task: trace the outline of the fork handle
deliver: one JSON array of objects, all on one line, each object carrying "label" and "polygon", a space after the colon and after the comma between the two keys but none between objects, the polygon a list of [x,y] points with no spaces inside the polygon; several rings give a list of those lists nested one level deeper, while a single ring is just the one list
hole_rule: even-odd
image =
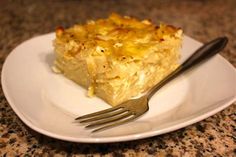
[{"label": "fork handle", "polygon": [[219,37],[205,44],[197,50],[196,50],[194,54],[193,54],[186,60],[175,70],[166,77],[161,81],[149,90],[149,91],[147,96],[149,100],[154,94],[154,93],[170,81],[178,76],[189,69],[198,64],[203,62],[212,57],[219,52],[224,49],[228,42],[228,38],[226,37]]}]

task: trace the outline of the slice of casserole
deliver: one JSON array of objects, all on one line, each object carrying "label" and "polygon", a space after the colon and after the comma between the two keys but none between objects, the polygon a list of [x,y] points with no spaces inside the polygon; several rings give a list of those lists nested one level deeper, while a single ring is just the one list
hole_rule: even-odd
[{"label": "slice of casserole", "polygon": [[117,14],[111,14],[109,18],[105,19],[100,19],[96,21],[89,21],[83,25],[76,25],[68,29],[58,28],[56,31],[56,37],[54,43],[56,58],[54,66],[54,70],[63,74],[68,78],[74,81],[80,85],[88,89],[89,96],[95,95],[101,98],[113,106],[121,103],[148,90],[149,89],[177,67],[180,54],[180,50],[182,39],[182,30],[168,25],[161,24],[160,26],[156,26],[147,20],[139,21],[136,19],[127,16],[123,17]]}]

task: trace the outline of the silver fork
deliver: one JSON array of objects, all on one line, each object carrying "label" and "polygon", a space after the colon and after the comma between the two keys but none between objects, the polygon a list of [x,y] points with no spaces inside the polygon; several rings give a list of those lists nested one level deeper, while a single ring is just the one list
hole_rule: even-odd
[{"label": "silver fork", "polygon": [[189,69],[198,64],[210,58],[219,52],[227,45],[228,39],[227,37],[219,37],[205,44],[201,47],[174,71],[161,81],[153,87],[145,94],[138,98],[131,99],[118,105],[114,107],[82,116],[75,119],[76,120],[83,124],[86,124],[85,128],[94,128],[93,132],[101,131],[106,129],[120,125],[131,121],[139,117],[149,110],[148,102],[153,95],[162,87],[170,81]]}]

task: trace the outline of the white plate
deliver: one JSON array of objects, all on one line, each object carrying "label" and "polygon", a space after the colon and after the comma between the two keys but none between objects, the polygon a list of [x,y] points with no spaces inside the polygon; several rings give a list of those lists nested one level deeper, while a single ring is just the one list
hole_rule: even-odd
[{"label": "white plate", "polygon": [[[74,117],[106,108],[110,106],[98,98],[90,98],[86,97],[86,91],[71,81],[58,74],[52,72],[51,67],[54,57],[52,43],[54,37],[54,33],[40,36],[24,42],[13,50],[5,61],[2,72],[2,82],[3,90],[8,101],[12,108],[24,123],[33,129],[41,133],[54,138],[70,141],[94,143],[115,142],[133,140],[149,137],[173,131],[204,119],[218,112],[233,103],[236,99],[236,70],[225,59],[218,55],[203,65],[185,74],[172,82],[160,90],[150,101],[150,109],[146,114],[136,121],[111,129],[98,133],[91,133],[79,124],[74,122]],[[184,36],[182,61],[202,44],[186,36]]]}]

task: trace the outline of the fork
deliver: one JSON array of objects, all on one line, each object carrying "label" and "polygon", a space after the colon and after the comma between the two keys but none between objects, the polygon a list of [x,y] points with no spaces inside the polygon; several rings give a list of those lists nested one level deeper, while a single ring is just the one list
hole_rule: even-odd
[{"label": "fork", "polygon": [[205,44],[201,47],[175,70],[162,80],[143,95],[137,98],[134,98],[124,102],[114,107],[100,111],[81,116],[74,119],[82,124],[86,124],[85,128],[93,129],[92,132],[96,132],[100,131],[120,125],[131,121],[139,117],[149,110],[148,102],[153,95],[162,87],[170,81],[189,69],[198,64],[203,62],[212,57],[223,49],[227,45],[228,39],[227,37],[219,37]]}]

